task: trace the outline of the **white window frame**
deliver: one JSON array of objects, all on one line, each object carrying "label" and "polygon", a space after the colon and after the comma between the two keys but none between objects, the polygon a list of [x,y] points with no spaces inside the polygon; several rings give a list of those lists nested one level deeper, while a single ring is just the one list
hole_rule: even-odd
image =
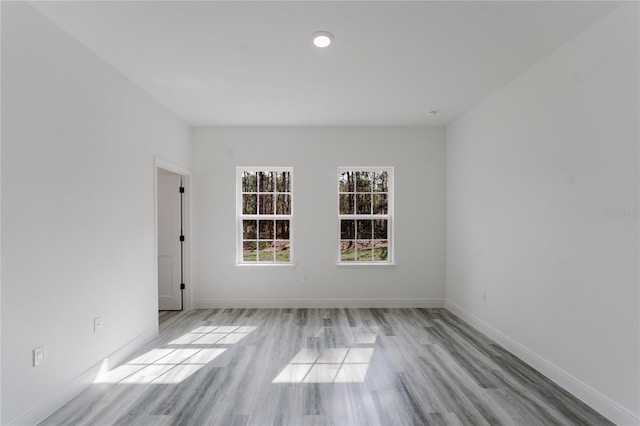
[{"label": "white window frame", "polygon": [[[384,266],[395,265],[394,230],[394,185],[395,183],[393,166],[354,166],[352,167],[338,167],[336,177],[336,196],[337,202],[336,206],[337,216],[337,264],[341,266]],[[340,214],[340,175],[344,172],[381,172],[384,171],[388,172],[389,181],[388,185],[387,214]],[[369,219],[387,219],[387,239],[388,255],[386,260],[382,261],[360,261],[356,260],[352,261],[341,261],[341,221],[344,219],[348,220]]]},{"label": "white window frame", "polygon": [[[294,190],[294,172],[293,167],[250,166],[236,166],[236,265],[247,266],[295,266],[294,259]],[[242,187],[242,173],[246,171],[255,172],[289,172],[291,177],[290,189],[291,205],[291,209],[290,214],[286,215],[280,214],[246,214],[242,213],[243,194]],[[289,261],[258,261],[245,261],[243,254],[243,220],[289,220],[289,248],[290,254]],[[274,190],[274,194],[279,193]],[[274,234],[274,241],[276,240]]]}]

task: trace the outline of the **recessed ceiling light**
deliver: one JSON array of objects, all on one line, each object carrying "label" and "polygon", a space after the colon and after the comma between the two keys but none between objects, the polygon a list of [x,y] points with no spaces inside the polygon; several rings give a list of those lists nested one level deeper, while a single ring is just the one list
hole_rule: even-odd
[{"label": "recessed ceiling light", "polygon": [[322,48],[329,46],[332,42],[334,38],[332,34],[328,32],[324,31],[320,31],[313,34],[313,42],[315,46]]}]

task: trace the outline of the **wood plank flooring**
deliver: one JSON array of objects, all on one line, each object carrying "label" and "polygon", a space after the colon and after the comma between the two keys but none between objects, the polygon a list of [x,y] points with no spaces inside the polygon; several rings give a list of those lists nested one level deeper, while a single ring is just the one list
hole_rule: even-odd
[{"label": "wood plank flooring", "polygon": [[606,419],[455,316],[444,309],[219,309],[161,313],[161,336],[123,364],[100,377],[93,385],[40,424],[50,425],[346,425],[611,425]]}]

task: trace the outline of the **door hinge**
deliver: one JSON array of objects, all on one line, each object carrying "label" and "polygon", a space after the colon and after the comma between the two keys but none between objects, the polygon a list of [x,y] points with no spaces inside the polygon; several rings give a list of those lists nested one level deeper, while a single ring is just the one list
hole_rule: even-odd
[{"label": "door hinge", "polygon": [[186,288],[185,283],[181,283],[180,285],[180,289],[183,290]]},{"label": "door hinge", "polygon": [[184,235],[180,235],[179,240],[181,241],[179,242],[184,242],[185,240],[185,239]]},{"label": "door hinge", "polygon": [[184,193],[185,192],[185,188],[181,186],[180,188],[179,186],[179,191],[180,193]]}]

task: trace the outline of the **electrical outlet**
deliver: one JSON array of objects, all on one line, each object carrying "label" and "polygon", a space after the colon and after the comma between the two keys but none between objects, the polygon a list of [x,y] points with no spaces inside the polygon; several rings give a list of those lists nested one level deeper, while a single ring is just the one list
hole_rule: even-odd
[{"label": "electrical outlet", "polygon": [[94,334],[96,334],[100,333],[102,329],[103,323],[102,317],[98,317],[94,319]]},{"label": "electrical outlet", "polygon": [[304,275],[302,281],[303,284],[309,284],[309,275]]},{"label": "electrical outlet", "polygon": [[482,293],[482,301],[486,301],[487,299],[487,294],[486,290],[483,290]]},{"label": "electrical outlet", "polygon": [[45,361],[45,347],[46,346],[42,345],[33,349],[33,366],[36,367],[38,366]]}]

